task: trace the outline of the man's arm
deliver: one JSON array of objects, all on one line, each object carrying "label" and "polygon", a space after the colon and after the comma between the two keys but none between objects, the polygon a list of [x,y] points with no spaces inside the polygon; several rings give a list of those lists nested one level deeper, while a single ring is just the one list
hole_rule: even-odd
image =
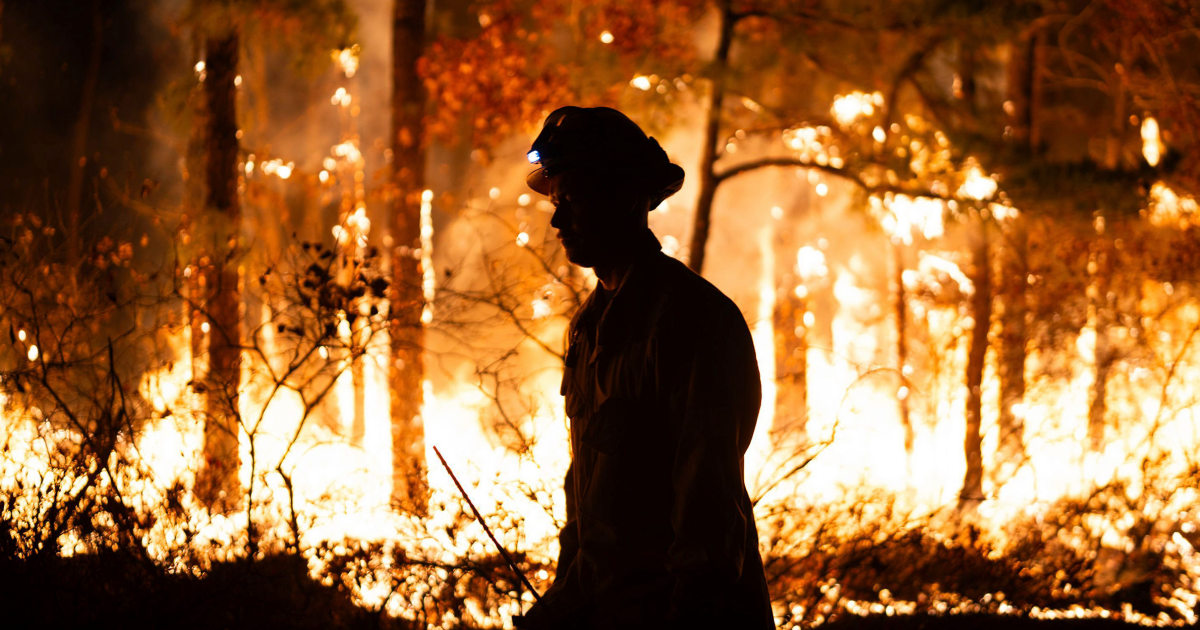
[{"label": "man's arm", "polygon": [[575,475],[575,463],[571,462],[564,480],[564,486],[566,501],[566,521],[559,534],[560,549],[556,569],[556,582],[564,578],[577,555],[579,549],[578,528],[576,518],[576,510],[574,493]]},{"label": "man's arm", "polygon": [[574,491],[575,473],[575,465],[573,461],[567,472],[564,483],[567,509],[567,520],[559,534],[560,549],[554,582],[542,597],[522,618],[514,620],[517,627],[523,630],[548,630],[566,628],[570,619],[578,613],[581,607],[581,595],[578,580],[578,568],[576,564],[579,548],[578,532]]},{"label": "man's arm", "polygon": [[671,472],[675,498],[671,516],[675,539],[669,551],[669,567],[676,580],[670,604],[671,621],[682,622],[704,620],[722,601],[741,574],[745,553],[745,536],[753,515],[745,512],[742,458],[756,419],[761,395],[758,371],[749,331],[737,310],[730,315],[715,317],[710,325],[700,327],[676,350],[683,359],[675,368],[680,370],[673,378],[672,407],[678,438]]}]

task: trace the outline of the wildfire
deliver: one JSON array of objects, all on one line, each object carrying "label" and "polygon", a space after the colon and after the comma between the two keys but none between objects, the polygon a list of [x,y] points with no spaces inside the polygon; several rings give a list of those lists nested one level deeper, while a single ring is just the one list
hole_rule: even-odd
[{"label": "wildfire", "polygon": [[[1044,524],[1051,542],[1086,557],[1121,556],[1095,570],[1134,571],[1145,539],[1185,578],[1155,597],[1173,612],[1152,619],[1133,610],[1085,606],[1020,609],[999,591],[974,598],[939,591],[910,602],[882,588],[873,601],[845,595],[840,575],[822,583],[812,604],[781,606],[777,614],[820,624],[834,614],[988,613],[1059,617],[1114,616],[1152,626],[1195,621],[1200,589],[1195,513],[1200,491],[1175,483],[1192,477],[1200,430],[1192,384],[1200,378],[1200,309],[1184,283],[1148,274],[1120,290],[1102,285],[1107,273],[1097,252],[1069,271],[1082,277],[1075,314],[1038,303],[1061,328],[1053,346],[1031,332],[1023,345],[1022,395],[1014,402],[1001,393],[1001,316],[971,308],[973,296],[1006,304],[1012,278],[980,275],[1000,268],[1020,212],[1002,189],[1006,181],[970,157],[960,163],[946,136],[912,113],[882,119],[883,93],[854,91],[833,98],[827,124],[793,119],[771,126],[772,160],[820,166],[737,196],[747,211],[730,219],[716,253],[730,265],[726,289],[749,314],[764,401],[746,465],[765,540],[781,536],[791,557],[808,561],[826,552],[817,534],[883,547],[904,537],[875,535],[870,528],[889,519],[929,528],[930,538],[996,560],[1027,541],[1012,523]],[[549,204],[523,192],[512,200],[488,179],[477,198],[455,209],[455,191],[419,191],[419,248],[400,248],[420,262],[421,324],[437,338],[426,351],[431,367],[420,383],[429,493],[423,516],[392,506],[393,459],[388,370],[392,362],[384,289],[350,290],[380,231],[366,184],[374,149],[357,116],[366,99],[348,83],[321,89],[320,104],[340,121],[339,134],[292,162],[257,146],[239,166],[241,180],[281,187],[311,186],[321,204],[338,210],[315,231],[334,245],[307,268],[321,287],[293,301],[316,312],[330,296],[356,295],[321,314],[318,344],[303,349],[293,329],[315,324],[316,314],[284,322],[270,299],[243,299],[237,433],[239,504],[217,514],[190,497],[205,456],[204,348],[222,331],[191,303],[156,340],[154,351],[171,358],[140,376],[137,403],[153,414],[123,435],[110,459],[139,463],[108,482],[154,518],[142,541],[152,556],[185,571],[184,557],[232,558],[248,547],[252,528],[264,549],[295,544],[319,575],[318,547],[352,556],[355,541],[387,541],[355,595],[401,615],[422,596],[388,581],[404,557],[419,558],[423,570],[444,581],[453,564],[494,555],[478,523],[464,518],[456,488],[431,453],[438,446],[507,548],[535,565],[543,582],[557,551],[555,535],[565,516],[559,488],[568,461],[566,421],[558,391],[567,318],[596,277],[545,251]],[[80,438],[36,404],[0,393],[3,485],[36,517],[38,492],[77,487],[83,480],[54,466]],[[983,495],[976,506],[963,508],[967,343],[973,329],[994,345],[981,361]],[[930,188],[918,194],[885,165],[862,176],[867,192],[853,199],[837,175],[851,157],[839,140],[853,131],[874,157],[912,168]],[[1188,230],[1200,223],[1198,201],[1157,180],[1142,216],[1151,227]],[[54,342],[29,322],[10,326],[14,364],[34,370],[58,360]],[[665,254],[676,257],[691,209],[682,195],[653,214]],[[800,428],[775,433],[780,401],[799,380],[805,392]],[[993,233],[982,267],[970,258],[964,208]],[[1142,156],[1153,168],[1166,151],[1155,117],[1141,117]],[[1096,214],[1086,237],[1110,237],[1115,251],[1138,247],[1135,236],[1122,241],[1116,218]],[[331,51],[340,81],[357,76],[361,51],[358,45]],[[532,596],[472,612],[481,624],[499,625]],[[635,91],[664,93],[682,80],[637,73],[626,84]],[[739,161],[755,159],[754,130],[748,125],[724,145]],[[1019,457],[1000,453],[1005,412],[1022,426]],[[1089,422],[1097,390],[1107,405],[1104,441],[1091,440]],[[58,539],[67,555],[99,550],[97,541],[73,531]],[[474,230],[472,206],[484,206],[505,225]],[[238,286],[273,280],[241,261]],[[203,261],[177,274],[186,283],[208,282]],[[1032,288],[1048,270],[1031,269],[1016,276],[1020,289]],[[1058,596],[1080,587],[1075,575],[1053,579]],[[1136,362],[1108,349],[1115,338],[1141,354]],[[771,110],[747,96],[740,99],[739,115]],[[1074,500],[1082,504],[1073,522],[1055,511]],[[779,336],[803,340],[788,357],[777,343]],[[1105,310],[1122,299],[1135,304],[1107,320]],[[786,372],[785,357],[804,365],[800,376]],[[828,516],[846,505],[857,520]],[[207,77],[204,60],[192,67],[199,82]],[[597,37],[607,46],[616,36],[605,29]],[[789,320],[779,316],[786,304],[797,310]]]}]

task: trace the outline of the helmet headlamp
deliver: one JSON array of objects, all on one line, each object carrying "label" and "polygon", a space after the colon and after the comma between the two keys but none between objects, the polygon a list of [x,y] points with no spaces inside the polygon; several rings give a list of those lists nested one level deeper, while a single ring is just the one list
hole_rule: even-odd
[{"label": "helmet headlamp", "polygon": [[551,190],[550,178],[572,170],[585,169],[601,175],[609,181],[620,182],[652,197],[653,205],[657,205],[662,199],[679,190],[684,178],[683,169],[671,162],[657,141],[649,137],[631,120],[619,111],[605,107],[584,108],[567,106],[556,110],[548,116],[541,131],[526,154],[529,163],[539,167],[526,177],[526,184],[536,192],[549,195]]}]

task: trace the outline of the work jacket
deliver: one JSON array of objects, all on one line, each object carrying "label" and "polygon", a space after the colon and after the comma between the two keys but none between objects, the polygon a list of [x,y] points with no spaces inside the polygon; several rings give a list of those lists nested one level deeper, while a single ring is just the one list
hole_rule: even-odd
[{"label": "work jacket", "polygon": [[659,250],[659,243],[647,230],[643,251],[614,292],[598,286],[572,321],[561,390],[570,422],[572,462],[566,476],[567,522],[560,534],[561,550],[554,584],[529,614],[527,627],[609,629],[718,628],[760,630],[774,627],[751,505],[744,483],[743,456],[752,437],[761,398],[759,376],[749,330],[737,306],[711,284]]}]

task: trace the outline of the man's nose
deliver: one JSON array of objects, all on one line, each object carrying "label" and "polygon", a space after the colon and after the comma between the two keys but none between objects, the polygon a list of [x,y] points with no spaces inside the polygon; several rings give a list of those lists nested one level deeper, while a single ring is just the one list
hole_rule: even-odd
[{"label": "man's nose", "polygon": [[551,227],[562,230],[567,221],[567,212],[564,204],[556,204],[554,212],[552,214],[550,222]]}]

